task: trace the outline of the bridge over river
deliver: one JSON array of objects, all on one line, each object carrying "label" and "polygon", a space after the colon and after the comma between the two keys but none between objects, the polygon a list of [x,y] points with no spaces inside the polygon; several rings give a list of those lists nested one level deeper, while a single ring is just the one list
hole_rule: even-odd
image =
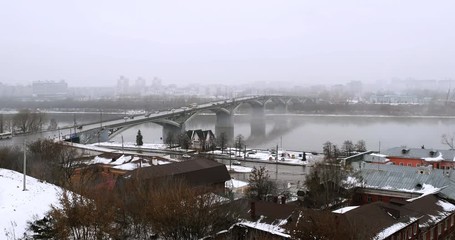
[{"label": "bridge over river", "polygon": [[[251,135],[255,137],[264,137],[266,128],[265,125],[265,106],[272,102],[276,113],[286,113],[290,104],[302,104],[306,101],[312,101],[306,98],[301,98],[286,96],[253,96],[251,97],[243,97],[211,102],[198,105],[184,106],[180,108],[122,118],[114,120],[84,125],[77,128],[71,133],[79,138],[80,142],[84,144],[107,141],[121,132],[133,126],[148,122],[152,122],[163,126],[162,138],[165,139],[171,135],[176,136],[185,131],[185,123],[199,113],[206,112],[211,112],[216,113],[215,134],[218,138],[223,133],[229,143],[234,137],[234,124],[233,117],[235,112],[241,105],[246,104],[250,105],[251,123]],[[69,133],[63,135],[69,136]]]},{"label": "bridge over river", "polygon": [[12,141],[18,143],[23,142],[22,138],[49,138],[76,139],[81,143],[86,144],[108,141],[123,131],[131,127],[148,122],[152,122],[162,126],[162,138],[165,139],[171,135],[177,136],[186,130],[185,123],[199,113],[210,112],[216,113],[215,134],[218,138],[223,133],[228,142],[232,141],[234,137],[234,125],[233,116],[237,109],[242,105],[246,104],[250,106],[251,124],[251,136],[258,138],[264,137],[266,132],[265,119],[265,108],[272,105],[275,113],[279,114],[288,112],[288,106],[295,104],[303,104],[308,101],[314,101],[306,98],[287,96],[248,96],[210,102],[198,105],[194,104],[178,108],[127,117],[106,121],[100,121],[88,124],[71,126],[52,131],[45,131],[38,133],[17,135],[18,140]]}]

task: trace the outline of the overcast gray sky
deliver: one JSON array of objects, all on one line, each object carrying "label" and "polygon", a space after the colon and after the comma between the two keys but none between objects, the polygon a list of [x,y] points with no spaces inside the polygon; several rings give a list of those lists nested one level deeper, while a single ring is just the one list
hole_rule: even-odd
[{"label": "overcast gray sky", "polygon": [[139,75],[150,80],[155,76],[160,77],[164,83],[203,82],[230,84],[258,81],[293,81],[299,83],[344,83],[351,80],[375,81],[379,79],[404,78],[411,77],[419,79],[454,79],[455,61],[455,0],[432,1],[424,0],[368,0],[350,1],[298,0],[292,1],[242,0],[216,1],[212,0],[152,1],[77,0],[72,1],[50,0],[29,1],[15,0],[0,0],[0,82],[11,84],[27,84],[37,80],[57,80],[64,79],[72,86],[113,86],[121,74],[134,81]]}]

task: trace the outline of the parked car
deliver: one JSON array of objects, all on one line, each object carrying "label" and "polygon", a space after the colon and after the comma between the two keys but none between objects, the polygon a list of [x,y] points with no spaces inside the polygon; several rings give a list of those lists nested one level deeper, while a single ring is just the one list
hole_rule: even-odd
[{"label": "parked car", "polygon": [[232,165],[241,165],[241,162],[239,161],[232,161]]}]

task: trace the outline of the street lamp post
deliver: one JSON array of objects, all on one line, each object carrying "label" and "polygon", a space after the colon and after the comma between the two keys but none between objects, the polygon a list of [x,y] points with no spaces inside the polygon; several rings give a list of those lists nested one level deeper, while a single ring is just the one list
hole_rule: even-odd
[{"label": "street lamp post", "polygon": [[232,171],[232,159],[231,155],[232,157],[231,152],[231,148],[228,153],[229,155],[229,161],[230,167],[230,171]]},{"label": "street lamp post", "polygon": [[24,191],[28,190],[26,188],[26,149],[27,151],[26,145],[26,141],[24,138],[24,144],[23,149],[24,153],[23,172],[23,191]]}]

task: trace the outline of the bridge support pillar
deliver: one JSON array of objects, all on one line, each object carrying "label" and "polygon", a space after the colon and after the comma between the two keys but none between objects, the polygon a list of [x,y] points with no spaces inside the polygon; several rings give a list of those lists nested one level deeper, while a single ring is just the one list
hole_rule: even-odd
[{"label": "bridge support pillar", "polygon": [[102,128],[101,130],[100,128],[99,135],[99,142],[105,142],[109,141],[109,130],[104,128]]},{"label": "bridge support pillar", "polygon": [[234,125],[233,114],[231,113],[227,113],[223,111],[218,111],[220,112],[216,112],[216,118],[215,131],[216,137],[219,141],[220,138],[223,133],[227,144],[231,144],[233,142],[234,136]]},{"label": "bridge support pillar", "polygon": [[109,129],[105,128],[97,128],[81,133],[77,133],[77,135],[79,138],[80,143],[84,144],[88,144],[95,143],[105,142],[109,141]]},{"label": "bridge support pillar", "polygon": [[178,127],[174,125],[168,124],[161,124],[163,128],[162,133],[162,137],[163,143],[174,143],[174,144],[178,142],[179,135],[185,131],[185,127],[184,126]]},{"label": "bridge support pillar", "polygon": [[251,125],[250,123],[251,129],[251,137],[253,138],[264,137],[266,132],[265,116],[264,111],[264,107],[262,106],[252,106],[251,121]]},{"label": "bridge support pillar", "polygon": [[278,114],[283,114],[287,113],[287,105],[277,104],[275,107],[274,112]]}]

